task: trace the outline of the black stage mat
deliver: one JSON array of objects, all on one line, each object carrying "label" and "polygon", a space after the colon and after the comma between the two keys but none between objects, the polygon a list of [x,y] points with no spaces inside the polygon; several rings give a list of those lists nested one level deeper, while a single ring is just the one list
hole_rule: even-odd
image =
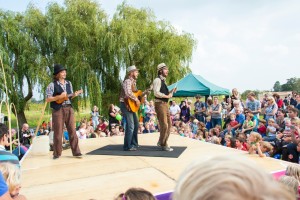
[{"label": "black stage mat", "polygon": [[183,146],[171,146],[174,150],[171,152],[163,151],[162,152],[161,147],[153,146],[146,146],[144,145],[139,147],[137,151],[123,151],[123,145],[108,145],[103,147],[87,153],[87,155],[104,155],[123,156],[138,156],[157,157],[163,157],[178,158],[187,147]]}]

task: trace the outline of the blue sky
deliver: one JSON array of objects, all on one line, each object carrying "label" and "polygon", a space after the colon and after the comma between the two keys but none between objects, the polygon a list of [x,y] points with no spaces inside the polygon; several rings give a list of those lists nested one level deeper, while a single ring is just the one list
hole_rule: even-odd
[{"label": "blue sky", "polygon": [[[247,89],[270,90],[276,81],[280,81],[281,84],[285,83],[288,78],[295,77],[299,78],[300,57],[300,1],[294,0],[271,0],[267,1],[257,0],[214,0],[216,1],[204,0],[127,0],[127,3],[137,8],[146,7],[152,9],[158,20],[162,20],[169,21],[179,32],[183,31],[193,34],[197,42],[197,49],[195,49],[192,62],[190,65],[193,73],[197,74],[218,85],[229,89],[236,88],[241,92]],[[12,10],[21,12],[25,11],[29,2],[33,3],[42,10],[44,10],[49,0],[0,0],[0,8],[7,10]],[[114,13],[118,4],[122,3],[122,1],[113,0],[98,0],[101,7],[111,17]],[[63,4],[63,0],[56,0],[57,3]]]}]

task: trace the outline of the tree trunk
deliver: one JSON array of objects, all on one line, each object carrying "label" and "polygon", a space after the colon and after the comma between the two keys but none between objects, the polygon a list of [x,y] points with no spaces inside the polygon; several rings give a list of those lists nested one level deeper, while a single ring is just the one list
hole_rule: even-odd
[{"label": "tree trunk", "polygon": [[24,123],[27,123],[27,119],[26,119],[24,110],[19,112],[18,112],[16,117],[17,117],[18,122],[19,124],[20,129]]}]

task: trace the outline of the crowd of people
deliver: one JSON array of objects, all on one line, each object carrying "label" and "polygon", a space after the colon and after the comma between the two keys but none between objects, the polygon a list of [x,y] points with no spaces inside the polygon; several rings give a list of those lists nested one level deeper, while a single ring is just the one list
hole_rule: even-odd
[{"label": "crowd of people", "polygon": [[[155,99],[142,101],[132,93],[137,90],[136,85],[136,80],[138,76],[138,70],[134,65],[127,68],[127,74],[123,82],[120,98],[120,107],[110,104],[108,114],[108,120],[102,117],[97,106],[93,106],[90,117],[83,119],[74,128],[75,120],[71,99],[78,95],[78,91],[73,93],[72,83],[66,80],[66,68],[60,65],[54,65],[54,81],[49,84],[46,91],[47,96],[46,101],[50,103],[52,110],[52,117],[49,123],[43,122],[37,136],[48,135],[50,140],[50,148],[53,152],[53,159],[57,159],[61,156],[63,148],[71,148],[74,157],[82,157],[77,140],[100,137],[124,136],[124,151],[137,151],[139,146],[138,141],[138,134],[150,134],[156,132],[161,132],[157,144],[164,151],[173,151],[168,142],[169,135],[172,134],[218,145],[222,145],[244,151],[264,157],[272,157],[295,163],[287,170],[286,177],[282,177],[279,181],[289,186],[280,190],[279,183],[273,181],[257,168],[253,168],[250,164],[229,158],[221,158],[213,159],[208,162],[192,165],[183,173],[176,186],[173,199],[215,199],[236,197],[243,198],[243,195],[254,198],[256,189],[251,191],[246,183],[257,186],[257,190],[264,189],[258,194],[270,197],[283,197],[280,199],[295,199],[296,193],[286,193],[284,189],[298,188],[300,179],[299,157],[300,153],[300,122],[299,118],[300,102],[300,95],[295,92],[283,99],[276,93],[266,94],[260,101],[253,92],[248,92],[246,101],[242,100],[237,89],[232,89],[232,95],[224,98],[222,102],[219,102],[219,97],[203,97],[197,94],[194,99],[184,99],[178,104],[174,99],[169,101],[176,89],[169,91],[165,82],[168,73],[168,69],[164,62],[157,66],[158,77],[152,82]],[[20,178],[20,161],[31,144],[34,133],[27,123],[23,124],[20,131],[13,130],[9,132],[7,127],[0,123],[0,192],[0,199],[3,195],[7,199],[27,199],[22,195],[18,195],[21,187]],[[156,199],[151,193],[139,188],[132,188],[116,197],[119,199],[139,199],[143,195],[149,199]],[[138,105],[139,111],[138,116],[127,104],[130,99]],[[204,184],[208,187],[199,191],[199,186]],[[217,170],[210,170],[214,168],[220,168],[221,173],[217,174]],[[218,182],[212,177],[216,177],[222,181]],[[236,194],[236,188],[237,184],[240,188]],[[227,190],[226,194],[218,192]],[[201,170],[200,177],[196,176]],[[220,179],[223,174],[229,178],[224,177]],[[294,177],[297,181],[290,179]],[[63,99],[62,103],[58,101]]]}]

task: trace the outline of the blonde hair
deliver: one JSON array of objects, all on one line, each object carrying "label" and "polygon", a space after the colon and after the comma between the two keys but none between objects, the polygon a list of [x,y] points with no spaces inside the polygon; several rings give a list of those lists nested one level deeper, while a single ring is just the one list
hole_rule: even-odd
[{"label": "blonde hair", "polygon": [[264,141],[261,143],[261,146],[267,149],[267,152],[269,152],[273,150],[273,146],[268,142]]},{"label": "blonde hair", "polygon": [[258,133],[253,131],[249,134],[252,135],[255,139],[254,143],[255,142],[258,142],[262,140],[262,136]]},{"label": "blonde hair", "polygon": [[205,161],[199,161],[190,165],[181,175],[178,181],[173,194],[173,200],[181,200],[185,199],[192,200],[209,200],[213,199],[215,200],[228,199],[237,200],[241,199],[248,200],[252,199],[256,200],[261,199],[275,200],[280,199],[290,200],[295,199],[295,195],[289,192],[287,188],[282,188],[280,183],[274,180],[271,175],[264,171],[259,167],[245,158],[238,157],[238,158],[218,156]]},{"label": "blonde hair", "polygon": [[17,165],[11,163],[5,162],[0,164],[0,172],[1,172],[3,176],[5,181],[9,188],[9,191],[11,194],[14,189],[15,191],[15,188],[21,185],[21,173],[20,168],[16,166]]},{"label": "blonde hair", "polygon": [[291,176],[297,179],[300,184],[300,166],[297,164],[289,164],[287,167],[285,174],[285,175],[290,176]]},{"label": "blonde hair", "polygon": [[274,122],[276,121],[272,118],[270,118],[269,117],[268,122]]},{"label": "blonde hair", "polygon": [[299,184],[297,179],[291,176],[289,176],[283,175],[285,176],[281,176],[278,181],[284,185],[287,186],[287,187],[290,191],[295,193],[295,195],[298,195],[298,190]]},{"label": "blonde hair", "polygon": [[276,103],[274,97],[270,96],[269,95],[268,100],[271,100],[272,101],[272,105]]}]

